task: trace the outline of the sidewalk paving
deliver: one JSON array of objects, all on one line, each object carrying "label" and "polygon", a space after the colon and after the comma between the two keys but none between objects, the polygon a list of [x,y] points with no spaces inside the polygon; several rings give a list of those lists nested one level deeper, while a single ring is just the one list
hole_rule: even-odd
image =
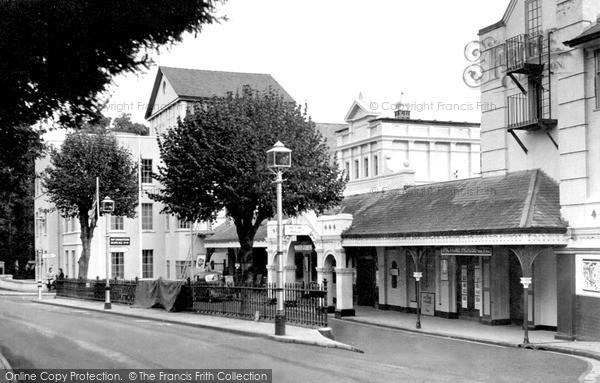
[{"label": "sidewalk paving", "polygon": [[320,333],[317,329],[294,326],[290,324],[286,325],[286,335],[282,336],[274,335],[274,323],[237,319],[219,316],[203,315],[186,312],[168,312],[163,309],[147,309],[119,304],[112,304],[110,311],[104,309],[104,301],[91,301],[45,296],[40,300],[36,297],[30,300],[35,303],[74,308],[130,317],[140,319],[144,319],[189,326],[225,331],[242,335],[266,338],[281,342],[294,343],[332,348],[344,349],[350,351],[363,352],[357,348],[328,338]]},{"label": "sidewalk paving", "polygon": [[[356,316],[343,318],[343,320],[372,325],[456,339],[466,340],[510,347],[523,347],[524,332],[521,326],[510,325],[496,326],[485,325],[476,321],[454,320],[437,317],[421,315],[421,329],[416,329],[417,315],[394,311],[380,310],[375,308],[355,306]],[[600,342],[568,341],[554,339],[555,331],[529,330],[529,336],[530,348],[551,351],[590,358],[600,360]]]}]

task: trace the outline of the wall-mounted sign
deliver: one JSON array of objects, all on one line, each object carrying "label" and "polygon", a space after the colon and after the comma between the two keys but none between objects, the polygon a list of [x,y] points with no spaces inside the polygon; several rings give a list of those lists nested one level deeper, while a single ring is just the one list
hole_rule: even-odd
[{"label": "wall-mounted sign", "polygon": [[435,293],[426,292],[422,292],[421,295],[421,314],[423,315],[434,316],[435,314]]},{"label": "wall-mounted sign", "polygon": [[111,246],[110,250],[112,254],[113,253],[123,253],[128,252],[129,248],[126,246]]},{"label": "wall-mounted sign", "polygon": [[309,253],[313,251],[313,245],[308,243],[298,243],[294,245],[294,248],[295,252],[309,252]]},{"label": "wall-mounted sign", "polygon": [[42,256],[43,259],[48,259],[55,258],[56,256],[56,254],[50,253],[43,253]]},{"label": "wall-mounted sign", "polygon": [[288,224],[284,225],[284,235],[289,236],[306,235],[310,234],[311,230],[309,226],[305,225],[291,224]]},{"label": "wall-mounted sign", "polygon": [[441,259],[440,270],[440,280],[443,281],[447,281],[449,280],[448,269],[448,259]]},{"label": "wall-mounted sign", "polygon": [[596,259],[582,259],[582,269],[583,291],[596,293],[600,293],[600,260]]},{"label": "wall-mounted sign", "polygon": [[488,246],[449,246],[447,247],[442,247],[441,252],[442,256],[492,256],[492,248]]},{"label": "wall-mounted sign", "polygon": [[129,246],[130,244],[130,237],[110,237],[110,246]]}]

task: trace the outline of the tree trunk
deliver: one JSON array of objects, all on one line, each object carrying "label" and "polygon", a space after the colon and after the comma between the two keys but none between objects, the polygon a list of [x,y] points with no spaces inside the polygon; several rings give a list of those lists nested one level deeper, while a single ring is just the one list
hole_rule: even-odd
[{"label": "tree trunk", "polygon": [[94,235],[94,231],[96,224],[95,219],[90,225],[89,220],[89,216],[86,214],[80,214],[79,219],[80,223],[81,231],[80,237],[82,245],[82,250],[81,255],[78,262],[79,268],[79,278],[88,279],[88,271],[89,261],[91,254],[91,242]]}]

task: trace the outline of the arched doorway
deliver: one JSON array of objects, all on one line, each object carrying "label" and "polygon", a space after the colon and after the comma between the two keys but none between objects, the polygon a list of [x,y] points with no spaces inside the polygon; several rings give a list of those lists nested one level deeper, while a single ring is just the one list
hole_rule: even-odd
[{"label": "arched doorway", "polygon": [[291,243],[291,252],[293,252],[293,261],[296,268],[295,271],[295,282],[313,283],[317,283],[317,254],[312,239],[308,236],[297,236],[297,240]]}]

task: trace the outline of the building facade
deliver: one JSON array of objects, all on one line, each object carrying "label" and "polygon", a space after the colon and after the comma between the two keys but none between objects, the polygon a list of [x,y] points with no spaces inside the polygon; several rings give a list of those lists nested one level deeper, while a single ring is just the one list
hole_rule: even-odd
[{"label": "building facade", "polygon": [[600,142],[600,3],[594,0],[512,0],[500,21],[481,30],[479,34],[483,52],[482,102],[488,102],[496,107],[483,111],[481,128],[482,146],[482,172],[484,176],[494,176],[527,169],[541,169],[559,183],[560,189],[560,205],[562,217],[568,224],[567,245],[554,250],[557,257],[551,261],[557,272],[555,276],[549,275],[542,281],[532,282],[546,284],[555,279],[557,294],[557,336],[572,339],[600,339],[600,325],[597,319],[600,312],[600,222],[600,147],[596,144]]},{"label": "building facade", "polygon": [[401,103],[393,116],[386,116],[382,110],[370,108],[371,103],[361,95],[352,104],[345,117],[347,125],[337,131],[337,145],[336,149],[338,164],[348,177],[348,183],[345,191],[346,195],[369,192],[374,190],[395,189],[404,185],[407,176],[413,179],[410,173],[414,172],[414,181],[417,185],[428,183],[475,177],[480,174],[480,151],[479,124],[462,122],[411,119],[410,111],[401,109]]},{"label": "building facade", "polygon": [[[177,124],[198,103],[210,103],[214,97],[224,97],[230,92],[241,91],[245,84],[260,90],[274,89],[287,101],[294,102],[288,93],[268,74],[239,73],[159,67],[146,112],[146,117],[150,124],[150,136],[142,136],[116,132],[116,137],[119,143],[130,151],[133,159],[139,163],[139,185],[140,195],[136,218],[111,217],[107,231],[105,218],[100,218],[92,243],[88,275],[78,275],[78,261],[82,250],[79,223],[76,219],[64,219],[50,204],[42,187],[41,178],[37,177],[35,191],[36,257],[42,265],[38,272],[45,276],[51,266],[56,274],[60,268],[67,277],[106,278],[106,236],[122,239],[121,244],[110,247],[110,276],[124,279],[143,278],[158,278],[177,279],[193,276],[193,271],[205,268],[197,265],[210,258],[211,262],[205,266],[221,271],[228,265],[226,255],[209,256],[204,245],[204,238],[213,232],[214,227],[225,221],[223,213],[216,222],[187,222],[161,212],[164,206],[148,197],[148,193],[155,192],[161,187],[152,176],[161,162],[158,141],[160,135]],[[36,161],[36,174],[40,174],[49,164],[49,157]],[[60,147],[62,140],[49,142],[56,147]]]}]

